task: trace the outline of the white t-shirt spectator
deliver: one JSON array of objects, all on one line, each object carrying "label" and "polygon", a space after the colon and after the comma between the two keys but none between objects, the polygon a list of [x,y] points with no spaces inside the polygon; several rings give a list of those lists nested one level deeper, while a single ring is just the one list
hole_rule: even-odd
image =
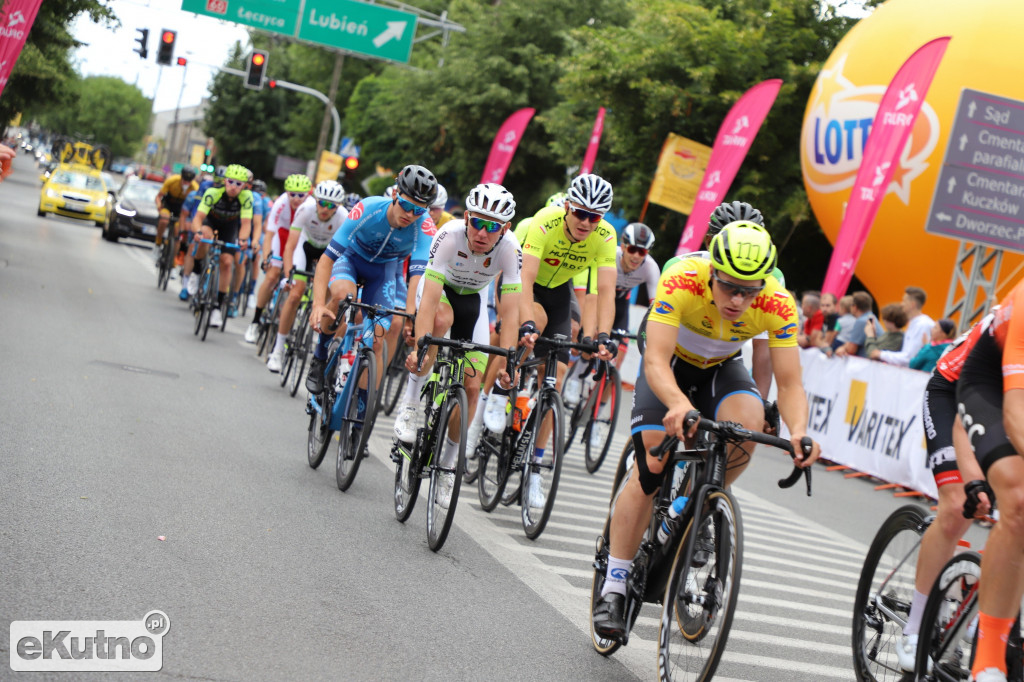
[{"label": "white t-shirt spectator", "polygon": [[922,313],[910,320],[904,333],[903,343],[900,351],[890,351],[884,350],[880,351],[880,360],[887,363],[902,366],[909,366],[910,361],[922,347],[930,343],[931,331],[935,323],[928,315]]}]

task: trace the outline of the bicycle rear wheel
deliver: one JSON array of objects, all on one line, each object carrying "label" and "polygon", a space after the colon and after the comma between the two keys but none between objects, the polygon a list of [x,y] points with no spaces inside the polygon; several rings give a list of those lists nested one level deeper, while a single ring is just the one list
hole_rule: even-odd
[{"label": "bicycle rear wheel", "polygon": [[[346,491],[355,479],[372,425],[372,416],[373,406],[376,399],[376,364],[372,352],[360,356],[358,370],[350,373],[347,381],[350,387],[342,426],[339,435],[338,455],[336,465],[336,480],[339,490]],[[365,382],[366,389],[358,388]]]},{"label": "bicycle rear wheel", "polygon": [[712,549],[699,558],[693,522],[691,518],[679,544],[664,596],[659,636],[660,679],[675,682],[688,681],[701,682],[712,679],[725,648],[738,597],[742,557],[742,526],[738,505],[727,491],[717,490],[709,494],[705,502],[707,513],[699,515],[697,537],[701,535],[701,529],[706,527]]},{"label": "bicycle rear wheel", "polygon": [[[328,428],[330,407],[330,401],[326,401],[327,404],[321,405],[321,411],[316,411],[311,405],[307,408],[311,411],[307,442],[307,456],[310,467],[314,469],[318,468],[324,458],[334,432]],[[318,398],[323,399],[322,395]],[[328,417],[324,418],[325,413]]]},{"label": "bicycle rear wheel", "polygon": [[858,583],[853,611],[852,646],[855,672],[860,682],[896,682],[904,676],[899,664],[896,653],[909,612],[914,592],[917,554],[922,536],[928,524],[924,511],[918,505],[906,505],[893,512],[880,527],[867,552]]},{"label": "bicycle rear wheel", "polygon": [[977,552],[967,551],[956,555],[944,566],[930,592],[922,617],[914,679],[938,682],[969,680],[976,639],[976,619],[978,612],[978,590],[981,571],[981,557]]},{"label": "bicycle rear wheel", "polygon": [[481,507],[486,512],[491,512],[497,505],[506,486],[509,474],[510,454],[503,446],[501,434],[495,434],[485,430],[481,435],[477,449],[478,472],[477,477],[478,495]]},{"label": "bicycle rear wheel", "polygon": [[[427,526],[428,547],[436,553],[444,545],[454,518],[460,490],[466,455],[465,451],[468,425],[468,402],[464,389],[460,386],[450,387],[442,409],[435,438],[428,493]],[[455,462],[443,462],[443,454],[447,447],[447,439],[453,433],[459,437]],[[446,495],[445,490],[450,484],[450,495]]]},{"label": "bicycle rear wheel", "polygon": [[390,416],[395,408],[408,380],[408,371],[404,364],[408,351],[407,347],[400,340],[396,345],[395,351],[391,356],[390,361],[387,367],[383,395],[383,408],[386,415]]},{"label": "bicycle rear wheel", "polygon": [[[557,491],[563,456],[564,408],[557,390],[544,388],[541,392],[541,399],[534,414],[529,417],[534,421],[527,454],[527,460],[524,464],[521,477],[521,514],[524,530],[528,538],[535,539],[542,533],[550,517]],[[551,434],[541,459],[535,457],[536,439],[542,424],[551,416]]]},{"label": "bicycle rear wheel", "polygon": [[[598,470],[607,454],[615,432],[622,390],[621,379],[617,370],[613,365],[608,364],[605,375],[600,384],[593,389],[591,397],[593,405],[589,400],[587,404],[590,409],[589,415],[590,421],[583,433],[586,469],[593,474]],[[600,405],[600,395],[607,395],[607,408]],[[608,415],[605,419],[600,417],[603,411]]]},{"label": "bicycle rear wheel", "polygon": [[292,368],[291,381],[289,387],[289,393],[293,398],[297,393],[300,386],[304,384],[306,366],[310,353],[312,341],[312,330],[308,325],[308,312],[307,312],[301,339],[299,343],[295,358],[294,366]]}]

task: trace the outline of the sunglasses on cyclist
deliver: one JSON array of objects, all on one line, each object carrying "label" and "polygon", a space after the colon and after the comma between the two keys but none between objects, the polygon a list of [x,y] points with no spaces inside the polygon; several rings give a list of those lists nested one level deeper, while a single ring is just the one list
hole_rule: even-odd
[{"label": "sunglasses on cyclist", "polygon": [[426,213],[428,209],[417,205],[397,195],[395,198],[398,204],[403,211],[413,213],[414,216],[421,216]]},{"label": "sunglasses on cyclist", "polygon": [[497,233],[503,228],[504,223],[498,221],[488,220],[482,218],[470,217],[469,219],[469,223],[474,229],[483,230],[489,233]]},{"label": "sunglasses on cyclist", "polygon": [[245,184],[244,182],[231,179],[225,179],[225,183],[226,185],[237,186],[242,186]]},{"label": "sunglasses on cyclist", "polygon": [[648,250],[644,248],[633,245],[624,245],[625,250],[630,254],[646,256],[648,252]]},{"label": "sunglasses on cyclist", "polygon": [[596,223],[602,219],[603,214],[572,207],[570,210],[573,216],[580,220],[585,222]]},{"label": "sunglasses on cyclist", "polygon": [[307,193],[299,192],[288,192],[289,197],[295,199],[299,199],[303,198],[307,196]]},{"label": "sunglasses on cyclist", "polygon": [[717,272],[713,271],[711,276],[727,297],[731,298],[739,296],[746,300],[755,297],[764,289],[764,285],[758,286],[744,286],[738,285],[725,281],[719,277]]},{"label": "sunglasses on cyclist", "polygon": [[317,201],[317,206],[327,209],[336,209],[338,205],[337,203],[327,200],[321,199]]}]

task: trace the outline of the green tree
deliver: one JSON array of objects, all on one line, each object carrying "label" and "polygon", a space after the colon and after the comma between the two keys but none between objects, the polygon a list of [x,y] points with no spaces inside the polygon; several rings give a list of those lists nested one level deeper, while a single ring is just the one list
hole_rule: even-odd
[{"label": "green tree", "polygon": [[70,34],[70,26],[81,14],[87,14],[94,22],[101,22],[113,27],[120,24],[112,10],[97,0],[47,0],[42,3],[20,56],[0,98],[0,120],[5,126],[19,111],[29,116],[51,109],[76,106],[75,90],[72,86],[76,76],[70,57],[71,51],[81,45]]},{"label": "green tree", "polygon": [[56,109],[41,115],[38,119],[47,129],[78,139],[108,146],[113,156],[129,156],[137,152],[148,129],[152,104],[135,85],[129,84],[117,77],[97,76],[73,81],[72,93],[77,102],[76,107]]}]

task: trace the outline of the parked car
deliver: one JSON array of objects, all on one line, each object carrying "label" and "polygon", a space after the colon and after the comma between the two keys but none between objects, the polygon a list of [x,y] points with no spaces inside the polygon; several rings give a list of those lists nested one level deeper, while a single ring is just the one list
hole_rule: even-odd
[{"label": "parked car", "polygon": [[161,188],[161,184],[129,177],[118,190],[109,206],[103,232],[104,239],[115,242],[121,237],[131,237],[155,242],[156,226],[159,217],[155,199]]},{"label": "parked car", "polygon": [[55,213],[62,216],[92,221],[98,226],[103,227],[107,210],[108,198],[105,184],[98,170],[87,166],[72,164],[59,164],[46,179],[41,190],[37,214],[43,218],[49,213]]}]

